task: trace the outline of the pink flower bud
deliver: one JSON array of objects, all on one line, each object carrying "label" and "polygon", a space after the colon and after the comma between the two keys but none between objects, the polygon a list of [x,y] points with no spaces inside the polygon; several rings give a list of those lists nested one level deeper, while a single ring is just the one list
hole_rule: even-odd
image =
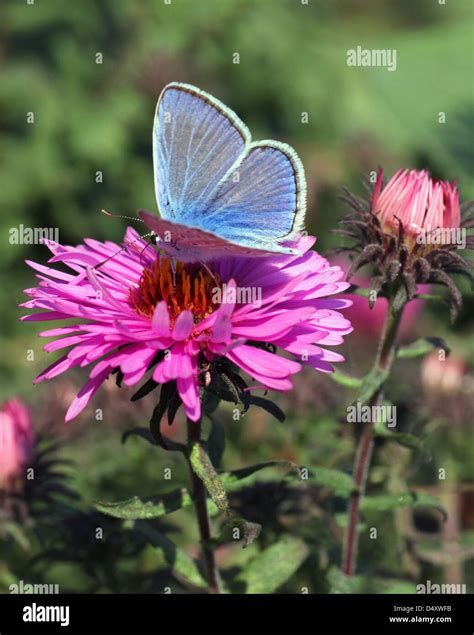
[{"label": "pink flower bud", "polygon": [[32,458],[34,447],[34,434],[29,410],[20,399],[15,398],[5,402],[0,408],[0,490],[5,488],[16,478],[21,475],[23,468]]},{"label": "pink flower bud", "polygon": [[372,211],[378,216],[385,231],[398,233],[400,221],[403,225],[404,233],[407,238],[417,238],[422,231],[428,232],[441,228],[456,228],[460,226],[461,218],[459,199],[459,194],[456,182],[441,181],[431,177],[428,171],[424,170],[420,171],[403,169],[398,170],[383,188],[382,185],[382,172],[380,168],[372,200]]}]

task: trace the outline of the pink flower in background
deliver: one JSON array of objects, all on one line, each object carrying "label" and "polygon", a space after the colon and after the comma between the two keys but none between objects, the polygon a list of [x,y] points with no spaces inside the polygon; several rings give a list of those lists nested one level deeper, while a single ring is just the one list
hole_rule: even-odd
[{"label": "pink flower in background", "polygon": [[[342,296],[352,299],[352,305],[347,311],[346,316],[351,322],[357,334],[377,338],[381,335],[382,328],[386,318],[388,307],[388,301],[382,297],[378,297],[372,309],[370,308],[366,297],[351,294]],[[421,300],[412,300],[405,308],[399,331],[399,336],[403,339],[408,337],[413,334],[418,319],[423,309],[424,302]]]},{"label": "pink flower in background", "polygon": [[428,395],[438,398],[448,395],[456,395],[461,391],[463,380],[467,372],[466,364],[459,358],[452,355],[440,359],[438,351],[434,351],[426,356],[422,364],[421,373],[422,385],[425,391]]},{"label": "pink flower in background", "polygon": [[[209,263],[208,268],[198,264],[171,263],[167,257],[161,256],[130,228],[126,232],[123,251],[113,242],[102,243],[88,238],[77,248],[48,243],[53,255],[50,262],[68,265],[72,273],[30,262],[30,266],[39,272],[40,286],[24,291],[32,298],[22,306],[44,311],[21,318],[31,321],[74,319],[75,323],[42,332],[41,336],[55,338],[44,347],[48,352],[69,348],[68,352],[37,377],[36,382],[52,378],[73,367],[93,365],[87,382],[69,407],[65,420],[70,420],[79,414],[111,372],[120,369],[125,385],[133,385],[141,381],[149,369],[155,382],[162,384],[175,380],[187,416],[194,421],[199,419],[201,412],[199,388],[203,383],[208,364],[224,356],[256,380],[261,388],[283,391],[292,389],[291,376],[300,370],[302,362],[322,372],[332,372],[332,362],[343,361],[343,356],[324,347],[342,344],[343,336],[352,330],[351,323],[338,311],[351,305],[350,300],[329,297],[346,289],[350,285],[344,281],[344,272],[310,249],[315,238],[301,238],[297,246],[301,256],[272,255],[264,258],[227,257]],[[298,361],[275,354],[266,348],[268,343],[294,356]]]},{"label": "pink flower in background", "polygon": [[[347,310],[345,314],[352,324],[354,330],[358,335],[377,339],[380,335],[386,318],[388,307],[387,299],[379,296],[371,309],[369,305],[368,298],[357,294],[342,294],[342,298],[350,299],[353,303]],[[425,304],[423,300],[416,299],[409,302],[404,309],[403,317],[399,329],[399,336],[403,339],[410,337],[415,332],[418,319],[421,314]],[[366,289],[370,288],[370,278],[359,274],[351,277],[351,283]],[[336,263],[347,273],[349,269],[349,263],[342,258],[337,258]],[[418,293],[429,293],[430,285],[418,285]]]},{"label": "pink flower in background", "polygon": [[402,222],[406,237],[416,238],[422,230],[430,231],[439,228],[456,228],[460,226],[461,218],[458,189],[455,181],[451,183],[432,178],[427,170],[420,171],[403,169],[398,170],[383,188],[382,179],[383,173],[380,168],[373,195],[372,204],[372,210],[380,219],[385,231],[398,233],[399,221]]},{"label": "pink flower in background", "polygon": [[19,398],[7,400],[0,408],[0,489],[6,488],[10,482],[21,474],[25,466],[29,463],[33,456],[35,441],[29,410]]}]

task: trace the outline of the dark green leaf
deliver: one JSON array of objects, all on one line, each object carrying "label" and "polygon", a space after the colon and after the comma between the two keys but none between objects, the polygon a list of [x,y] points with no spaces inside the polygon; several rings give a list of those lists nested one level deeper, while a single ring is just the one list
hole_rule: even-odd
[{"label": "dark green leaf", "polygon": [[168,424],[171,426],[174,421],[176,415],[182,403],[181,397],[177,391],[176,391],[169,401],[168,406]]},{"label": "dark green leaf", "polygon": [[163,436],[160,427],[161,421],[166,411],[170,405],[175,403],[173,400],[177,391],[175,382],[168,382],[162,386],[158,405],[154,409],[150,423],[150,430],[157,443],[164,449],[170,451],[184,451],[185,447],[181,444],[173,442]]},{"label": "dark green leaf", "polygon": [[440,349],[445,351],[446,355],[449,355],[450,349],[442,338],[432,337],[428,337],[424,338],[421,338],[417,340],[409,345],[399,348],[396,355],[400,358],[415,358],[426,354],[436,349]]},{"label": "dark green leaf", "polygon": [[394,442],[406,447],[424,452],[426,453],[426,445],[425,440],[409,433],[396,432],[388,429],[383,422],[380,421],[375,424],[375,435],[379,437],[384,438],[389,441]]},{"label": "dark green leaf", "polygon": [[218,468],[220,464],[225,447],[225,434],[223,426],[213,418],[209,416],[211,423],[211,432],[206,442],[206,447],[212,464]]},{"label": "dark green leaf", "polygon": [[246,566],[236,579],[236,583],[241,586],[244,592],[250,594],[267,593],[273,593],[286,582],[296,572],[308,555],[308,547],[301,539],[290,536],[284,536],[262,552]]},{"label": "dark green leaf", "polygon": [[[340,512],[334,514],[334,519],[337,525],[343,529],[347,529],[348,525],[348,512]],[[357,532],[360,533],[365,530],[367,527],[366,523],[362,522],[357,522]]]},{"label": "dark green leaf", "polygon": [[350,594],[359,593],[362,591],[365,580],[362,576],[347,576],[337,567],[334,566],[329,569],[327,577],[331,594]]},{"label": "dark green leaf", "polygon": [[11,536],[16,543],[25,551],[30,550],[30,541],[27,534],[24,530],[18,523],[8,520],[2,520],[2,529],[6,534]]},{"label": "dark green leaf", "polygon": [[299,475],[301,474],[300,468],[296,464],[289,461],[278,461],[276,460],[252,465],[244,468],[220,473],[220,477],[226,488],[230,490],[235,490],[238,482],[245,479],[246,481],[245,485],[252,483],[257,479],[255,478],[249,478],[255,476],[260,470],[272,467],[285,468],[283,469],[290,470]]},{"label": "dark green leaf", "polygon": [[196,475],[201,479],[213,501],[217,506],[221,512],[228,516],[230,514],[230,510],[225,489],[222,481],[213,466],[207,454],[202,446],[198,443],[194,443],[189,454],[189,460],[192,468]]},{"label": "dark green leaf", "polygon": [[436,509],[442,514],[444,519],[448,518],[444,508],[436,497],[422,493],[412,492],[406,492],[396,495],[390,495],[366,496],[361,501],[360,507],[362,511],[375,511],[379,512],[388,511],[398,508],[409,508],[430,507]]},{"label": "dark green leaf", "polygon": [[274,417],[279,421],[283,423],[285,420],[285,415],[281,409],[277,405],[271,401],[262,397],[256,396],[250,396],[250,405],[254,405],[259,407],[263,409]]},{"label": "dark green leaf", "polygon": [[153,379],[150,379],[137,390],[131,398],[131,401],[136,401],[142,398],[159,386]]},{"label": "dark green leaf", "polygon": [[444,297],[440,295],[430,294],[425,294],[421,293],[423,294],[418,294],[414,297],[417,299],[421,299],[423,300],[434,301],[445,302],[445,298]]},{"label": "dark green leaf", "polygon": [[197,565],[184,551],[179,548],[153,526],[148,522],[138,521],[133,528],[140,532],[148,541],[152,547],[159,551],[177,579],[190,584],[194,587],[201,588],[207,588],[207,583],[201,574]]},{"label": "dark green leaf", "polygon": [[175,511],[191,504],[192,499],[189,493],[184,487],[159,496],[143,498],[135,497],[124,501],[108,503],[106,502],[99,502],[95,504],[95,508],[99,511],[110,516],[128,520],[149,519],[156,518]]},{"label": "dark green leaf", "polygon": [[220,402],[220,398],[212,392],[206,390],[204,392],[202,406],[203,412],[207,415],[211,415],[217,408]]},{"label": "dark green leaf", "polygon": [[336,496],[348,498],[355,488],[352,476],[344,472],[329,468],[319,467],[309,471],[308,474],[308,481],[319,486],[326,486],[331,488]]},{"label": "dark green leaf", "polygon": [[330,374],[330,378],[335,382],[340,385],[350,388],[360,388],[362,385],[362,380],[358,378],[352,377],[341,371],[336,368],[333,373]]}]

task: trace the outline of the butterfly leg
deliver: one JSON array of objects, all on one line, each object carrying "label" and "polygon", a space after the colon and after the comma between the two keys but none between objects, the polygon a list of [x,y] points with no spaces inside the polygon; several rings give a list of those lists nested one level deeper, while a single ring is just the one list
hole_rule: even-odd
[{"label": "butterfly leg", "polygon": [[148,246],[152,245],[156,245],[156,235],[153,231],[146,234],[140,236],[140,238],[150,238],[150,239],[145,246],[141,249],[140,254],[140,261],[142,265],[142,257],[143,253],[147,248]]},{"label": "butterfly leg", "polygon": [[209,274],[216,284],[216,285],[220,285],[219,284],[214,274],[207,265],[206,263],[199,263]]},{"label": "butterfly leg", "polygon": [[170,259],[170,265],[172,273],[173,279],[173,289],[176,289],[176,275],[175,260],[172,256]]}]

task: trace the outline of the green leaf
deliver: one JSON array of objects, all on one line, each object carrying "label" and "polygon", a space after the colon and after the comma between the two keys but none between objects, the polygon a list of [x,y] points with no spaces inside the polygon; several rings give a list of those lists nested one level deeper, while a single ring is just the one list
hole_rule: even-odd
[{"label": "green leaf", "polygon": [[95,508],[99,511],[110,516],[128,520],[149,519],[156,518],[175,511],[184,507],[191,505],[192,499],[189,493],[184,487],[159,496],[144,498],[135,497],[119,502],[99,502],[95,504]]},{"label": "green leaf", "polygon": [[307,546],[301,539],[290,536],[284,536],[274,544],[263,551],[245,567],[236,579],[237,586],[244,592],[250,594],[267,593],[273,593],[287,581],[298,569],[307,557],[309,551]]},{"label": "green leaf", "polygon": [[416,585],[412,582],[406,580],[398,579],[394,579],[374,578],[374,586],[378,589],[374,592],[385,594],[412,594],[416,593]]},{"label": "green leaf", "polygon": [[[337,525],[343,529],[347,529],[349,517],[347,512],[334,513],[334,519]],[[360,533],[367,529],[367,524],[363,522],[357,522],[357,532]]]},{"label": "green leaf", "polygon": [[132,402],[136,401],[142,398],[148,394],[160,385],[152,379],[148,379],[136,392],[131,398]]},{"label": "green leaf", "polygon": [[358,594],[362,593],[391,594],[415,593],[415,585],[411,582],[404,580],[368,577],[359,575],[347,576],[337,567],[330,567],[327,577],[329,585],[329,592],[333,594]]},{"label": "green leaf", "polygon": [[6,534],[10,535],[13,539],[24,551],[28,551],[30,548],[30,540],[24,530],[20,525],[15,522],[9,520],[5,520],[2,524],[2,528]]},{"label": "green leaf", "polygon": [[412,492],[406,492],[395,495],[390,495],[366,496],[361,500],[360,509],[367,512],[376,511],[380,512],[392,510],[398,508],[411,508],[430,507],[435,509],[440,512],[446,521],[447,514],[444,508],[436,497],[422,493]]},{"label": "green leaf", "polygon": [[160,399],[158,404],[154,409],[150,423],[150,430],[157,443],[164,449],[168,451],[185,451],[185,446],[181,444],[173,442],[162,435],[160,427],[162,418],[168,409],[168,418],[171,423],[181,402],[178,403],[177,395],[176,382],[171,381],[161,386]]},{"label": "green leaf", "polygon": [[213,501],[222,513],[229,517],[230,510],[224,485],[216,471],[203,447],[198,443],[194,443],[189,454],[189,460],[192,468],[196,475],[201,479],[205,486]]},{"label": "green leaf", "polygon": [[247,467],[220,473],[220,477],[225,487],[231,491],[239,489],[239,481],[245,480],[245,484],[241,484],[247,486],[257,480],[256,473],[264,469],[272,467],[285,468],[283,469],[289,470],[301,476],[300,468],[294,463],[290,461],[285,461],[275,460],[267,462],[252,465]]},{"label": "green leaf", "polygon": [[440,295],[430,294],[426,294],[422,293],[415,296],[414,295],[414,299],[419,299],[423,300],[434,301],[445,302],[446,298]]},{"label": "green leaf", "polygon": [[415,358],[426,354],[436,349],[440,349],[445,351],[448,356],[450,352],[450,349],[442,338],[432,337],[424,337],[426,338],[421,338],[406,346],[398,348],[397,357],[405,359],[410,358]]},{"label": "green leaf", "polygon": [[346,290],[346,293],[351,294],[357,295],[363,297],[367,297],[368,299],[371,290],[370,288],[362,287],[355,284],[351,284],[350,288]]},{"label": "green leaf", "polygon": [[178,579],[188,583],[195,587],[202,588],[209,587],[201,574],[196,563],[184,551],[179,548],[148,522],[138,521],[135,525],[134,529],[140,532],[148,541],[151,545],[161,553],[166,562],[171,568],[173,575]]},{"label": "green leaf", "polygon": [[[143,498],[136,496],[123,501],[113,502],[97,502],[94,507],[99,511],[110,516],[126,520],[136,520],[157,518],[167,514],[192,505],[192,496],[186,488],[181,488],[161,495]],[[241,487],[245,487],[255,482],[255,476],[258,471],[268,467],[285,467],[294,470],[300,469],[294,464],[286,461],[272,461],[267,463],[263,463],[233,471],[222,472],[218,475],[223,485],[231,491],[236,491]],[[211,514],[217,513],[218,507],[215,502],[208,500],[208,509]]]},{"label": "green leaf", "polygon": [[350,388],[360,388],[363,383],[361,379],[352,377],[343,372],[336,368],[330,375],[331,379],[338,384]]},{"label": "green leaf", "polygon": [[327,576],[327,580],[329,584],[329,592],[332,594],[349,594],[360,593],[364,584],[364,578],[361,576],[347,576],[337,567],[334,566],[329,569]]},{"label": "green leaf", "polygon": [[263,409],[270,414],[280,422],[283,423],[286,417],[284,413],[276,404],[269,400],[262,397],[256,396],[250,396],[250,405],[254,405]]},{"label": "green leaf", "polygon": [[212,415],[217,408],[220,402],[220,398],[215,394],[208,390],[205,390],[202,399],[202,410],[204,414],[208,415]]},{"label": "green leaf", "polygon": [[354,482],[352,476],[344,472],[328,468],[321,467],[308,471],[308,481],[317,485],[330,487],[334,491],[334,495],[346,498],[349,497],[355,488]]},{"label": "green leaf", "polygon": [[212,417],[208,415],[212,425],[211,432],[206,441],[206,446],[211,462],[214,466],[219,467],[221,462],[222,456],[225,449],[225,434],[223,426]]},{"label": "green leaf", "polygon": [[377,421],[375,427],[375,435],[382,438],[399,444],[406,447],[426,453],[427,451],[425,440],[409,433],[395,432],[388,429],[383,421]]}]

